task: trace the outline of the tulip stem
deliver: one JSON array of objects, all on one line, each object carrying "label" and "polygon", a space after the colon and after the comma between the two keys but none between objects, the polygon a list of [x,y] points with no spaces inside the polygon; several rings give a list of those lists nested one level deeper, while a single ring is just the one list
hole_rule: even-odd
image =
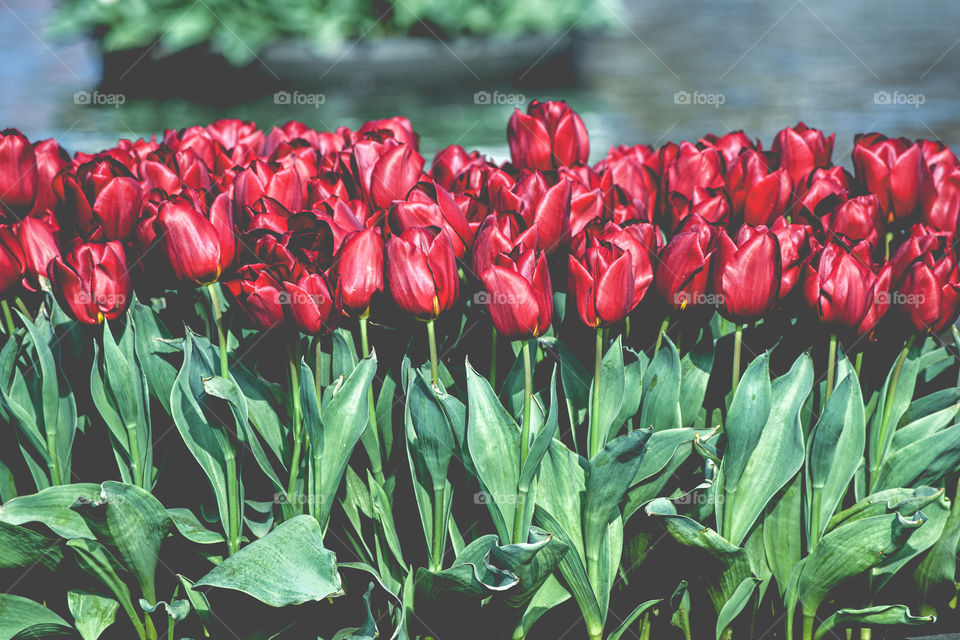
[{"label": "tulip stem", "polygon": [[[520,463],[518,477],[522,476],[523,469],[528,455],[529,449],[531,418],[531,407],[533,387],[532,376],[532,368],[529,341],[524,339],[522,348],[524,364],[524,397],[520,449]],[[513,543],[518,544],[526,542],[525,532],[523,526],[527,490],[518,487],[518,492],[514,516]]]},{"label": "tulip stem", "polygon": [[666,316],[662,322],[658,333],[653,356],[657,354],[662,344],[663,337],[665,335],[669,325],[669,316]]},{"label": "tulip stem", "polygon": [[601,434],[599,433],[600,393],[602,362],[604,343],[604,329],[598,326],[596,330],[594,373],[592,405],[590,415],[589,443],[588,450],[588,457],[592,459],[603,445]]},{"label": "tulip stem", "polygon": [[[382,485],[385,481],[383,474],[380,447],[380,438],[377,421],[376,407],[373,386],[372,382],[367,392],[368,405],[369,425],[376,450],[375,455],[371,455],[372,472],[376,480]],[[367,358],[370,354],[368,335],[368,316],[364,315],[359,318],[359,322],[361,341],[361,346],[363,357]]]},{"label": "tulip stem", "polygon": [[212,308],[218,335],[220,354],[221,375],[225,378],[229,377],[229,370],[227,354],[227,344],[226,335],[223,328],[223,321],[222,314],[215,283],[207,284],[207,289],[210,295]]},{"label": "tulip stem", "polygon": [[497,358],[498,332],[495,325],[491,325],[492,332],[491,335],[491,354],[489,378],[490,385],[494,392],[496,391],[496,374]]},{"label": "tulip stem", "polygon": [[298,513],[300,504],[297,498],[297,487],[302,445],[302,410],[300,389],[299,360],[296,348],[288,345],[288,351],[290,386],[290,391],[292,406],[293,449],[291,461],[287,491],[287,499],[292,508],[294,513]]},{"label": "tulip stem", "polygon": [[439,387],[438,382],[438,361],[435,330],[434,320],[427,320],[427,329],[430,354],[432,383],[434,387]]},{"label": "tulip stem", "polygon": [[860,351],[857,355],[855,361],[855,371],[859,380],[859,376],[860,378],[863,358],[863,351]]},{"label": "tulip stem", "polygon": [[16,329],[9,304],[7,300],[5,299],[0,300],[0,307],[1,305],[9,336],[14,336]]},{"label": "tulip stem", "polygon": [[902,368],[909,351],[913,344],[915,336],[911,335],[906,342],[897,360],[886,391],[877,442],[878,451],[874,457],[874,466],[870,470],[870,489],[874,485],[885,454],[886,444],[886,434],[892,410],[893,401]]},{"label": "tulip stem", "polygon": [[743,325],[738,323],[735,328],[734,339],[734,347],[732,369],[732,382],[731,393],[735,395],[740,379]]},{"label": "tulip stem", "polygon": [[445,486],[434,487],[434,513],[432,537],[432,547],[431,570],[438,571],[442,569],[445,539]]},{"label": "tulip stem", "polygon": [[831,334],[829,340],[827,371],[826,386],[824,396],[824,406],[829,399],[834,387],[836,363],[837,351],[837,338],[836,334]]}]

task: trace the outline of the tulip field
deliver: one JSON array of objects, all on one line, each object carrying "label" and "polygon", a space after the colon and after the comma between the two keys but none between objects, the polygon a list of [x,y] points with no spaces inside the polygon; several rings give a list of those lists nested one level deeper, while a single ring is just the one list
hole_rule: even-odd
[{"label": "tulip field", "polygon": [[511,161],[500,164],[455,145],[437,151],[428,167],[412,124],[403,116],[320,132],[295,121],[263,131],[249,121],[223,120],[72,156],[54,140],[32,142],[13,128],[0,133],[0,612],[0,640],[42,637],[169,639],[548,639],[627,640],[901,638],[957,630],[960,450],[960,273],[957,249],[960,161],[943,143],[866,133],[855,138],[850,168],[834,162],[834,137],[800,123],[763,142],[739,131],[689,142],[614,147],[593,165],[585,123],[566,102],[532,102],[505,123]]}]

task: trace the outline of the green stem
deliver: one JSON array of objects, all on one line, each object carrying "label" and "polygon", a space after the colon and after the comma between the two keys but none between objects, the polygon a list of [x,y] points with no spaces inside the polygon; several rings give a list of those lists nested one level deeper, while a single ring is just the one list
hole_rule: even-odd
[{"label": "green stem", "polygon": [[603,337],[604,331],[599,325],[596,330],[593,393],[590,420],[588,458],[592,459],[603,445],[601,435],[599,432],[599,414],[600,392],[604,340]]},{"label": "green stem", "polygon": [[[527,458],[529,450],[532,391],[532,368],[529,341],[524,339],[522,348],[524,364],[524,397],[520,449],[520,461],[519,470],[521,475]],[[513,537],[513,543],[518,544],[526,542],[526,537],[523,525],[527,492],[526,486],[522,488],[518,486],[517,500],[515,506]]]},{"label": "green stem", "polygon": [[236,459],[232,444],[228,444],[225,454],[227,493],[227,521],[228,529],[227,534],[228,554],[232,554],[239,550],[240,538],[240,520],[242,516],[242,507],[239,503],[239,488]]},{"label": "green stem", "polygon": [[886,434],[892,409],[893,399],[900,374],[909,351],[913,343],[915,336],[911,335],[905,344],[899,356],[892,374],[885,398],[881,421],[877,440],[876,442],[879,449],[874,459],[875,468],[871,468],[870,486],[872,486],[876,479],[877,474],[885,454],[885,446]]},{"label": "green stem", "polygon": [[126,428],[128,439],[128,444],[130,459],[130,470],[133,483],[141,488],[150,489],[146,484],[146,478],[142,476],[140,457],[139,442],[136,424],[127,423]]},{"label": "green stem", "polygon": [[815,620],[813,615],[809,615],[804,614],[803,619],[803,634],[802,636],[803,640],[812,640],[813,638],[814,626]]},{"label": "green stem", "polygon": [[58,486],[62,484],[62,480],[57,448],[57,442],[55,425],[48,425],[46,428],[46,442],[49,459],[48,466],[49,472],[51,476],[51,485]]},{"label": "green stem", "polygon": [[862,365],[863,355],[863,351],[860,351],[857,355],[855,361],[855,371],[857,375],[858,379],[860,378]]},{"label": "green stem", "polygon": [[287,490],[287,498],[294,514],[300,513],[300,505],[297,494],[297,490],[302,444],[302,403],[300,391],[299,360],[296,347],[288,346],[288,352],[290,387],[290,395],[292,403],[293,447]]},{"label": "green stem", "polygon": [[227,344],[226,335],[223,328],[223,320],[217,292],[216,291],[216,283],[212,283],[206,286],[211,299],[211,304],[215,320],[218,336],[220,355],[221,374],[224,378],[228,378],[229,370],[227,352]]},{"label": "green stem", "polygon": [[867,627],[860,628],[860,640],[871,640],[872,636],[872,632],[871,628]]},{"label": "green stem", "polygon": [[732,383],[731,392],[735,395],[740,379],[743,325],[737,324],[735,328],[734,341],[734,346],[732,370]]},{"label": "green stem", "polygon": [[827,374],[824,398],[824,406],[830,398],[834,387],[837,352],[837,338],[836,334],[831,333],[829,340]]},{"label": "green stem", "polygon": [[668,328],[669,322],[669,316],[666,316],[662,322],[658,333],[654,351],[654,355],[656,355],[661,347],[663,338]]},{"label": "green stem", "polygon": [[14,322],[8,300],[4,299],[0,301],[0,307],[2,307],[4,317],[9,336],[14,336],[16,328]]},{"label": "green stem", "polygon": [[498,336],[498,332],[495,326],[491,325],[491,354],[489,378],[490,385],[493,390],[496,391],[496,378],[497,356]]},{"label": "green stem", "polygon": [[[382,468],[382,462],[380,448],[380,435],[378,429],[375,398],[372,382],[367,392],[369,423],[377,454],[370,456],[373,475],[381,486],[385,481]],[[370,356],[370,352],[368,334],[368,316],[364,315],[359,318],[359,323],[361,339],[361,346],[364,359]]]},{"label": "green stem", "polygon": [[174,640],[175,636],[174,634],[175,622],[174,617],[168,616],[167,640]]},{"label": "green stem", "polygon": [[29,317],[32,315],[27,306],[19,296],[15,296],[14,303],[17,308],[20,309],[23,314]]},{"label": "green stem", "polygon": [[145,635],[147,640],[157,640],[158,635],[156,629],[154,625],[151,617],[149,614],[145,614],[144,621]]},{"label": "green stem", "polygon": [[445,540],[445,529],[444,525],[445,521],[444,512],[445,508],[444,487],[434,487],[434,517],[432,537],[432,562],[431,570],[438,571],[442,569],[443,553],[443,548]]},{"label": "green stem", "polygon": [[319,337],[316,341],[314,361],[314,384],[317,396],[318,406],[322,403],[322,394],[323,390],[322,375],[322,341]]},{"label": "green stem", "polygon": [[427,320],[427,329],[430,353],[432,382],[435,387],[439,387],[438,382],[438,363],[436,339],[435,331],[434,320]]}]

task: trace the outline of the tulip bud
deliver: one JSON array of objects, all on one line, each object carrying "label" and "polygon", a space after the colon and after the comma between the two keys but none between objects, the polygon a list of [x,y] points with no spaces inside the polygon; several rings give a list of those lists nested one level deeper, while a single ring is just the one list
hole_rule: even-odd
[{"label": "tulip bud", "polygon": [[176,276],[183,281],[203,285],[217,281],[225,269],[232,265],[236,252],[236,237],[231,214],[231,206],[228,195],[224,193],[216,197],[205,212],[200,209],[200,203],[183,196],[178,196],[160,205],[156,223],[158,235],[161,239],[163,248]]},{"label": "tulip bud", "polygon": [[872,289],[876,276],[872,268],[870,244],[862,241],[850,247],[838,237],[833,237],[818,255],[804,267],[803,292],[808,305],[816,314],[820,322],[832,331],[856,330],[867,315],[873,294]]},{"label": "tulip bud", "polygon": [[804,180],[809,173],[818,168],[826,168],[830,166],[835,136],[825,137],[822,131],[815,129],[809,128],[801,121],[793,128],[788,127],[777,133],[772,146],[772,150],[780,155],[780,166],[786,169],[792,181],[796,184]]},{"label": "tulip bud", "polygon": [[708,134],[699,140],[700,145],[704,147],[714,147],[722,153],[727,164],[733,164],[744,150],[755,151],[760,151],[762,147],[759,139],[751,141],[741,129],[721,136],[717,136],[713,134]]},{"label": "tulip bud", "polygon": [[926,181],[930,179],[918,144],[910,145],[906,139],[890,139],[880,134],[857,135],[852,156],[858,179],[877,197],[882,211],[886,213],[890,220],[905,218],[913,214],[921,203]]},{"label": "tulip bud", "polygon": [[713,256],[712,285],[713,291],[717,296],[718,310],[724,317],[741,324],[758,320],[774,306],[778,299],[781,283],[781,268],[779,243],[775,234],[764,226],[754,227],[744,224],[737,235],[736,243],[724,232],[718,233],[718,249]]},{"label": "tulip bud", "polygon": [[632,271],[634,279],[633,307],[641,302],[654,279],[654,270],[653,263],[663,246],[663,236],[659,228],[649,223],[642,223],[620,226],[612,222],[608,222],[601,228],[588,228],[586,232],[574,238],[572,250],[572,254],[579,258],[584,256],[588,248],[598,243],[610,243],[630,254]]},{"label": "tulip bud", "polygon": [[25,257],[13,225],[0,225],[0,293],[4,293],[18,284],[22,279],[25,272]]},{"label": "tulip bud", "polygon": [[53,184],[56,175],[70,164],[70,158],[66,151],[53,139],[48,139],[33,144],[36,159],[38,178],[36,197],[31,215],[40,216],[54,209],[57,199]]},{"label": "tulip bud", "polygon": [[143,198],[142,188],[132,173],[122,164],[110,158],[100,158],[82,164],[74,171],[67,169],[58,174],[54,182],[54,188],[60,202],[57,208],[58,219],[64,228],[70,228],[73,224],[82,236],[93,241],[125,240],[131,236],[140,218]]},{"label": "tulip bud", "polygon": [[715,250],[714,229],[700,219],[691,216],[686,225],[667,244],[661,253],[657,266],[654,283],[659,294],[670,307],[677,310],[682,310],[692,305],[699,305],[705,297],[709,279],[709,265]]},{"label": "tulip bud", "polygon": [[777,237],[780,249],[781,279],[779,297],[782,301],[794,288],[801,272],[801,268],[809,255],[811,247],[810,238],[813,230],[809,225],[793,223],[788,223],[786,219],[782,217],[776,220],[770,229]]},{"label": "tulip bud", "polygon": [[339,305],[350,315],[361,317],[368,315],[372,297],[375,292],[384,290],[384,254],[385,248],[382,236],[377,228],[370,228],[354,232],[347,236],[342,245],[336,266],[337,278],[336,296]]},{"label": "tulip bud", "polygon": [[387,243],[388,280],[392,296],[400,308],[421,320],[433,320],[456,303],[459,293],[459,276],[452,245],[445,231],[435,233],[423,228],[411,228],[398,235],[392,236]]},{"label": "tulip bud", "polygon": [[115,240],[104,244],[77,243],[65,259],[58,256],[49,263],[48,274],[54,293],[59,303],[79,321],[86,324],[100,324],[105,320],[112,320],[122,315],[131,303],[132,289],[127,268],[127,264],[122,245]]},{"label": "tulip bud", "polygon": [[283,281],[298,279],[303,273],[302,268],[294,273],[282,266],[271,266],[264,264],[248,264],[237,269],[237,277],[223,283],[239,305],[259,328],[268,330],[283,324],[285,318],[284,307],[290,297],[283,285]]},{"label": "tulip bud", "polygon": [[790,202],[793,185],[788,173],[785,169],[770,170],[766,157],[759,152],[747,151],[740,156],[736,164],[732,166],[726,177],[733,215],[741,219],[750,226],[771,225],[774,220],[785,213]]},{"label": "tulip bud", "polygon": [[529,104],[526,115],[517,108],[508,122],[507,134],[513,165],[520,169],[545,171],[571,165],[587,163],[589,155],[589,137],[583,122],[579,115],[563,101],[540,102],[535,100]]},{"label": "tulip bud", "polygon": [[40,277],[47,278],[49,263],[55,258],[60,256],[58,237],[58,230],[46,220],[40,218],[26,217],[18,224],[17,235],[24,257],[25,271],[31,285],[37,287]]},{"label": "tulip bud", "polygon": [[876,249],[880,236],[883,232],[883,223],[877,197],[871,194],[850,199],[836,206],[831,213],[824,216],[821,220],[824,228],[828,234],[840,234],[853,241],[865,240],[872,249]]},{"label": "tulip bud", "polygon": [[536,229],[537,248],[549,254],[557,250],[568,235],[570,224],[572,188],[570,179],[563,179],[550,187],[542,173],[536,172],[524,176],[512,190],[504,189],[500,190],[496,199],[492,204],[498,212],[511,211],[519,213],[529,229]]},{"label": "tulip bud", "polygon": [[287,295],[284,301],[289,310],[289,315],[299,330],[310,335],[326,334],[331,332],[336,326],[339,316],[339,311],[334,303],[330,285],[326,277],[321,273],[306,273],[295,282],[284,281],[283,286]]},{"label": "tulip bud", "polygon": [[958,229],[960,206],[960,169],[942,175],[941,179],[926,190],[921,215],[921,222],[942,231],[956,233]]},{"label": "tulip bud", "polygon": [[688,200],[692,200],[696,188],[707,189],[721,189],[724,185],[724,162],[722,154],[715,148],[700,149],[688,142],[683,142],[673,162],[665,166],[663,175],[666,185],[666,193],[675,192],[680,194]]},{"label": "tulip bud", "polygon": [[463,212],[451,194],[442,187],[428,182],[422,182],[411,190],[404,201],[394,201],[389,218],[391,230],[395,233],[402,233],[405,229],[417,227],[439,227],[446,230],[454,248],[455,255],[461,259],[465,256],[467,248],[472,244],[475,230],[468,222]]},{"label": "tulip bud", "polygon": [[38,187],[38,169],[34,150],[28,139],[15,129],[6,129],[0,133],[0,210],[13,219],[20,219],[29,213],[33,207]]},{"label": "tulip bud", "polygon": [[635,284],[630,253],[612,244],[600,242],[587,249],[583,257],[579,259],[572,255],[568,255],[569,277],[568,290],[573,299],[581,320],[589,327],[609,326],[623,320],[635,306],[634,297]]},{"label": "tulip bud", "polygon": [[452,145],[438,151],[431,165],[431,174],[435,182],[448,190],[453,190],[455,182],[459,174],[467,167],[484,163],[481,153],[475,151],[468,153],[460,145]]},{"label": "tulip bud", "polygon": [[552,288],[545,254],[534,250],[517,248],[509,254],[500,254],[494,259],[492,264],[481,276],[487,295],[485,299],[493,322],[498,332],[511,340],[529,339],[541,336],[549,329],[552,316]]},{"label": "tulip bud", "polygon": [[892,259],[894,286],[898,307],[920,333],[937,333],[954,322],[960,309],[960,273],[956,257],[949,235],[941,233],[925,233],[924,228],[918,228],[898,250]]}]

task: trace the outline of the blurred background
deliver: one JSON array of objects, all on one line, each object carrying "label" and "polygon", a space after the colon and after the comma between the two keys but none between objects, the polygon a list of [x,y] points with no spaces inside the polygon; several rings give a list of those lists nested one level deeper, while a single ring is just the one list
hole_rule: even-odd
[{"label": "blurred background", "polygon": [[455,143],[482,151],[500,162],[508,157],[504,131],[510,111],[534,99],[565,99],[582,114],[591,135],[591,160],[600,159],[612,144],[676,141],[742,128],[768,145],[777,130],[800,121],[837,134],[835,160],[848,164],[853,134],[878,129],[892,136],[925,137],[960,146],[960,33],[960,3],[943,0],[904,3],[900,0],[840,3],[830,0],[801,0],[765,3],[658,0],[274,0],[0,0],[0,127],[17,127],[32,139],[55,137],[70,151],[93,151],[113,145],[119,137],[134,139],[227,116],[255,120],[264,130],[295,118],[319,130],[358,125],[365,120],[401,114],[411,118],[428,161],[439,147]]}]

